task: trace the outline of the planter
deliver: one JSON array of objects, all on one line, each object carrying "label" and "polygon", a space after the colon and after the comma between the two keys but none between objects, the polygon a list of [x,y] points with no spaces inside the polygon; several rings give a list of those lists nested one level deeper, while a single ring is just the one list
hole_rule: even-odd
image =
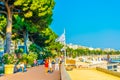
[{"label": "planter", "polygon": [[14,65],[12,64],[8,64],[10,65],[5,65],[4,72],[6,74],[13,74],[14,72]]}]

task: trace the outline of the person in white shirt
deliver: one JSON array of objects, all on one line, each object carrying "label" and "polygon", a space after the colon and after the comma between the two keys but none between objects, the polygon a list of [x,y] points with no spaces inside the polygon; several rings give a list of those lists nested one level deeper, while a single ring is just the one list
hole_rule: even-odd
[{"label": "person in white shirt", "polygon": [[55,60],[55,70],[59,70],[59,63],[60,61],[58,57],[56,57]]},{"label": "person in white shirt", "polygon": [[22,70],[23,73],[24,71],[24,62],[21,62],[20,67]]},{"label": "person in white shirt", "polygon": [[52,69],[52,60],[49,56],[49,68],[50,72],[54,71]]}]

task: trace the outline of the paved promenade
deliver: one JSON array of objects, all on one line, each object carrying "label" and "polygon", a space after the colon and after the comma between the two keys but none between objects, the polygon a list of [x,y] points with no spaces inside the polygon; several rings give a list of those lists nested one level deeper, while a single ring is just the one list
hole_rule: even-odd
[{"label": "paved promenade", "polygon": [[59,71],[55,71],[55,69],[53,73],[45,73],[44,65],[39,65],[41,66],[33,67],[28,69],[27,72],[20,72],[13,74],[7,75],[3,75],[5,76],[0,77],[0,80],[60,80],[60,72]]}]

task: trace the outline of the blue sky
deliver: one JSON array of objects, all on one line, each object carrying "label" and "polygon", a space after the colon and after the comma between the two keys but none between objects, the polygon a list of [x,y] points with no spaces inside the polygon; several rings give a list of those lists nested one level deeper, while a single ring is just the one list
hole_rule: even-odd
[{"label": "blue sky", "polygon": [[120,0],[55,0],[56,2],[56,4],[53,13],[53,21],[51,25],[51,27],[55,33],[56,32],[59,36],[63,33],[64,27],[66,30],[66,41],[67,43],[71,43],[86,46],[96,48],[110,48],[119,49],[120,51],[120,4]]}]

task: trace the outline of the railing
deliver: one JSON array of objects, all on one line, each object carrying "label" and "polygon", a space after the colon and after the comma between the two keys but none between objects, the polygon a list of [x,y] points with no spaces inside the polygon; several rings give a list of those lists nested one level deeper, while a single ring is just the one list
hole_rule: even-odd
[{"label": "railing", "polygon": [[61,66],[61,80],[71,80],[71,79],[65,68],[64,63],[62,63]]}]

